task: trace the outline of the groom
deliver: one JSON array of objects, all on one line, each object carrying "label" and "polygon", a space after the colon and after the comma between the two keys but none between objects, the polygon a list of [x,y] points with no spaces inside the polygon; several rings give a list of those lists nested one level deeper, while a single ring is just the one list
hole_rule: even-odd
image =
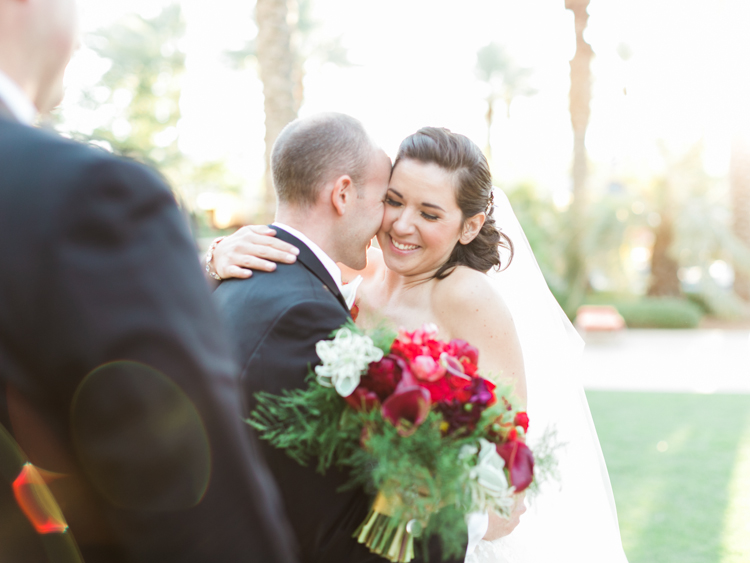
[{"label": "groom", "polygon": [[[341,275],[337,261],[359,271],[365,267],[367,247],[379,228],[391,169],[389,157],[373,143],[360,122],[344,114],[328,113],[294,121],[284,129],[275,143],[272,154],[273,178],[278,200],[275,228],[278,238],[298,247],[299,255],[295,264],[279,264],[275,273],[256,272],[251,279],[225,281],[215,290],[215,300],[224,316],[242,366],[241,384],[247,415],[255,407],[254,393],[262,391],[278,394],[283,390],[304,387],[309,365],[319,363],[314,345],[351,318],[342,294]],[[384,561],[351,537],[355,529],[367,515],[371,500],[361,490],[341,492],[337,490],[347,479],[344,473],[331,469],[323,476],[310,467],[302,467],[284,453],[262,442],[263,452],[280,488],[286,509],[300,546],[300,558],[304,563],[343,562],[353,563]],[[441,561],[440,551],[431,545],[430,560]]]}]

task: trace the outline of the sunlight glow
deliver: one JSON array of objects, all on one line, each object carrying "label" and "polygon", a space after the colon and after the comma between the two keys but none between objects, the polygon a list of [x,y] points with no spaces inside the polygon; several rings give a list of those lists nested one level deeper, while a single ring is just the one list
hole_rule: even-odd
[{"label": "sunlight glow", "polygon": [[[447,0],[383,0],[375,4],[358,0],[316,0],[312,13],[328,37],[341,37],[354,66],[340,67],[307,61],[304,100],[300,115],[329,110],[343,111],[360,118],[392,156],[402,138],[425,125],[445,125],[484,146],[486,138],[484,89],[474,72],[477,50],[493,40],[505,45],[519,65],[533,68],[532,83],[538,94],[513,101],[510,120],[505,117],[503,104],[499,102],[491,134],[494,175],[503,184],[529,180],[550,193],[565,183],[571,170],[572,136],[568,111],[569,61],[574,52],[573,21],[562,0],[530,0],[526,2],[466,1],[459,6]],[[750,17],[750,1],[724,0],[711,5],[695,0],[634,0],[623,2],[593,0],[589,8],[590,18],[586,36],[594,51],[592,111],[586,145],[590,153],[592,189],[623,178],[648,177],[664,168],[657,140],[678,151],[703,138],[705,147],[705,163],[708,173],[722,177],[727,172],[729,140],[735,127],[750,121],[750,73],[743,72],[750,58],[750,36],[745,29]],[[217,0],[211,3],[181,0],[188,29],[181,46],[188,53],[181,101],[180,148],[199,162],[225,158],[231,170],[255,189],[263,172],[263,91],[254,66],[235,72],[223,62],[223,53],[254,38],[253,1]],[[65,121],[71,130],[91,131],[103,118],[76,106],[81,88],[95,83],[108,66],[84,47],[76,55],[68,76],[68,96],[64,108]],[[168,0],[79,0],[84,34],[111,23],[130,11],[152,18]],[[562,195],[555,194],[556,205],[566,207]]]}]

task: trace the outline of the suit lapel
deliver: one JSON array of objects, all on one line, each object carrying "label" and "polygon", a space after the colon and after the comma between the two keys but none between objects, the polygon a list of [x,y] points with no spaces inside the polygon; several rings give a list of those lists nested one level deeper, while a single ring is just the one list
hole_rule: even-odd
[{"label": "suit lapel", "polygon": [[347,312],[349,312],[346,302],[337,285],[326,268],[318,258],[306,244],[288,232],[281,228],[270,225],[268,226],[276,231],[276,238],[284,241],[298,248],[300,252],[297,258],[306,268],[322,281],[325,286],[337,299]]}]

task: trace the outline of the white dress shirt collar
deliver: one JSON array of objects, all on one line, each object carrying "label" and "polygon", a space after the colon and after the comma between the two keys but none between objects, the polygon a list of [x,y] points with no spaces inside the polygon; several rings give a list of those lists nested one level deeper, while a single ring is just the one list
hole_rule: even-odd
[{"label": "white dress shirt collar", "polygon": [[22,123],[29,125],[33,124],[37,114],[37,110],[31,101],[22,89],[9,77],[0,69],[0,98],[14,116]]},{"label": "white dress shirt collar", "polygon": [[334,260],[329,257],[319,246],[302,233],[294,228],[282,223],[274,222],[272,226],[280,228],[302,241],[315,255],[318,258],[329,273],[340,291],[342,291],[342,276],[341,271]]}]

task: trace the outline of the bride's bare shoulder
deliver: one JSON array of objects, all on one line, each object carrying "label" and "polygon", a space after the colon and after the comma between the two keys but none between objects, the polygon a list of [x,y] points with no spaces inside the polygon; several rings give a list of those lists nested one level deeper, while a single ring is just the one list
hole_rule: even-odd
[{"label": "bride's bare shoulder", "polygon": [[497,290],[487,275],[467,267],[460,266],[446,278],[436,283],[433,298],[433,306],[437,314],[441,319],[451,325],[461,325],[479,320],[491,320],[502,325],[506,322],[513,326],[512,317],[503,297]]},{"label": "bride's bare shoulder", "polygon": [[483,273],[465,266],[459,266],[449,275],[445,278],[439,281],[435,286],[435,296],[454,304],[477,299],[501,298],[493,286],[487,275]]}]

